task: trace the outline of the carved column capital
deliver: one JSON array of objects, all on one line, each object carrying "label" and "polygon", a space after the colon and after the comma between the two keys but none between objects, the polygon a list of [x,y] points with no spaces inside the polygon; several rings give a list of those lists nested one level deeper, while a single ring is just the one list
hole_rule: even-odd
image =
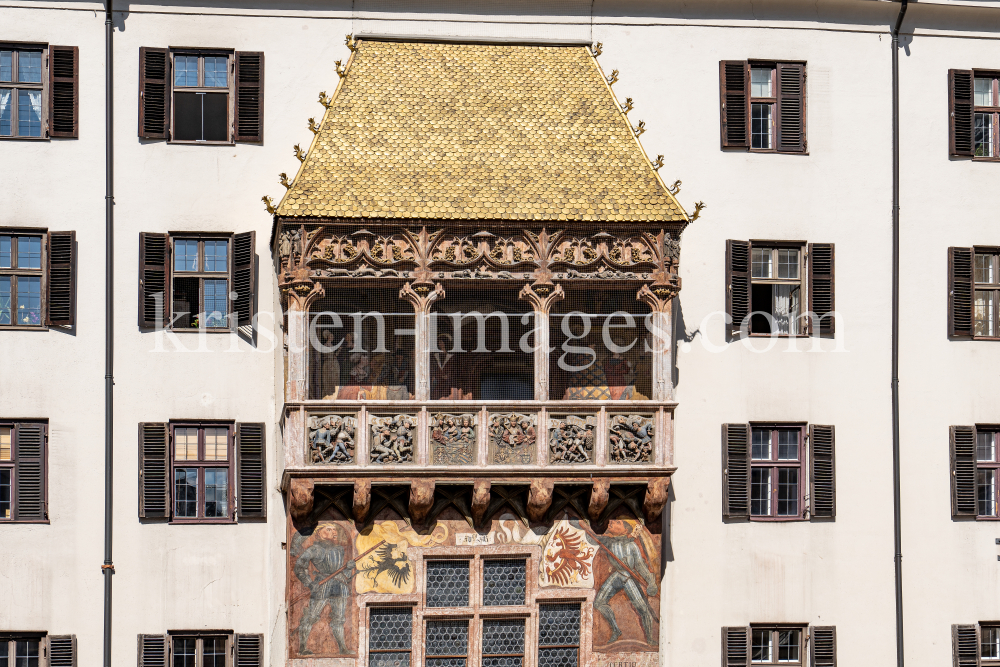
[{"label": "carved column capital", "polygon": [[592,522],[597,523],[609,501],[610,480],[602,478],[593,479],[593,486],[588,510],[588,514]]},{"label": "carved column capital", "polygon": [[409,508],[408,508],[412,521],[417,524],[423,524],[432,508],[435,490],[435,480],[415,479],[410,482]]},{"label": "carved column capital", "polygon": [[530,284],[523,287],[519,294],[519,299],[529,301],[532,305],[534,311],[548,314],[553,304],[558,301],[564,298],[565,294],[561,285],[543,284]]},{"label": "carved column capital", "polygon": [[474,485],[471,510],[474,522],[476,526],[481,526],[490,501],[491,482],[488,480],[475,480]]},{"label": "carved column capital", "polygon": [[668,309],[671,302],[678,294],[681,288],[681,280],[679,276],[671,275],[666,283],[654,283],[651,285],[643,285],[637,294],[637,300],[641,301],[649,305],[653,312],[664,312]]},{"label": "carved column capital", "polygon": [[530,485],[527,509],[528,518],[536,522],[540,522],[544,520],[545,515],[552,503],[553,497],[554,482],[550,479],[534,479]]},{"label": "carved column capital", "polygon": [[307,312],[311,304],[317,299],[325,296],[325,290],[321,283],[313,280],[310,276],[308,267],[297,267],[282,275],[279,288],[287,300],[288,310],[295,310],[303,312]]},{"label": "carved column capital", "polygon": [[288,501],[289,511],[294,520],[300,520],[306,517],[312,512],[314,504],[314,481],[311,479],[293,478],[290,483],[288,495]]},{"label": "carved column capital", "polygon": [[371,484],[370,480],[356,480],[354,485],[353,508],[352,506],[354,520],[359,524],[364,522],[369,512],[371,496]]},{"label": "carved column capital", "polygon": [[647,525],[658,519],[667,500],[670,477],[654,479],[648,482],[643,505],[643,509],[645,516]]},{"label": "carved column capital", "polygon": [[416,313],[430,313],[430,308],[432,303],[445,297],[445,291],[443,287],[440,283],[424,283],[416,282],[406,284],[400,289],[399,296],[412,304]]}]

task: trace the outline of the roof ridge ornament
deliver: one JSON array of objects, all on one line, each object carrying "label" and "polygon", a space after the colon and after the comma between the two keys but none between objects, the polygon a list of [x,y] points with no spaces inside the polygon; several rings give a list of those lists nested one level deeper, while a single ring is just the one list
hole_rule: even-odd
[{"label": "roof ridge ornament", "polygon": [[320,126],[316,124],[315,117],[308,118],[308,127],[314,134],[318,134],[320,130]]},{"label": "roof ridge ornament", "polygon": [[306,157],[305,152],[301,150],[300,144],[295,144],[293,147],[293,152],[295,156],[301,163],[305,161]]},{"label": "roof ridge ornament", "polygon": [[345,40],[345,44],[349,49],[349,50],[353,52],[357,50],[357,41],[352,34],[347,34]]},{"label": "roof ridge ornament", "polygon": [[702,210],[708,206],[703,202],[696,202],[695,206],[695,210],[692,216],[690,217],[689,222],[693,222],[692,223],[698,219]]},{"label": "roof ridge ornament", "polygon": [[608,86],[610,86],[617,82],[619,74],[619,70],[614,69],[611,74],[607,79]]},{"label": "roof ridge ornament", "polygon": [[675,196],[680,192],[682,181],[678,178],[672,185],[667,188],[670,193]]},{"label": "roof ridge ornament", "polygon": [[664,155],[660,154],[652,164],[654,171],[657,171],[664,166]]},{"label": "roof ridge ornament", "polygon": [[327,96],[325,91],[320,91],[318,98],[319,103],[326,108],[329,109],[332,104],[332,98]]},{"label": "roof ridge ornament", "polygon": [[638,125],[634,129],[633,127],[633,131],[636,137],[640,136],[642,134],[646,131],[645,128],[645,121],[639,121]]},{"label": "roof ridge ornament", "polygon": [[346,78],[346,67],[342,65],[342,61],[338,59],[335,63],[335,69],[337,73],[340,78]]},{"label": "roof ridge ornament", "polygon": [[270,215],[275,215],[276,211],[272,198],[266,195],[261,198],[261,199],[265,204],[266,209]]},{"label": "roof ridge ornament", "polygon": [[622,105],[622,111],[627,115],[633,108],[633,98],[627,97],[624,105]]},{"label": "roof ridge ornament", "polygon": [[602,49],[603,45],[602,42],[596,42],[591,48],[592,55],[596,58],[602,54]]},{"label": "roof ridge ornament", "polygon": [[288,180],[287,173],[283,172],[279,174],[279,183],[287,189],[291,189],[292,185]]}]

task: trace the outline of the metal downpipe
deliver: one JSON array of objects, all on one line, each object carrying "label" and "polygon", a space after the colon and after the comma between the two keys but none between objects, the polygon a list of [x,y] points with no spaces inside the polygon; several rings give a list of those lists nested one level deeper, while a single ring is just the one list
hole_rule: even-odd
[{"label": "metal downpipe", "polygon": [[898,358],[899,354],[899,279],[900,259],[899,238],[900,234],[899,155],[899,31],[908,7],[908,0],[901,0],[901,6],[892,31],[891,47],[892,51],[892,213],[892,347],[891,380],[893,447],[894,558],[897,667],[904,667],[904,636],[902,579],[901,520],[900,459]]},{"label": "metal downpipe", "polygon": [[113,479],[113,414],[114,288],[113,186],[114,182],[113,159],[113,0],[106,0],[105,33],[106,143],[106,249],[105,366],[105,508],[103,582],[103,667],[111,667],[112,631],[112,579],[114,572],[112,557]]}]

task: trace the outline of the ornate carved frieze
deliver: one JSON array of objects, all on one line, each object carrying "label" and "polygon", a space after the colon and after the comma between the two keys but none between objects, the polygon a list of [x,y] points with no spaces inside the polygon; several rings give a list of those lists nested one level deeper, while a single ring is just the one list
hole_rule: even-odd
[{"label": "ornate carved frieze", "polygon": [[496,228],[460,230],[445,228],[412,230],[399,225],[387,226],[372,225],[375,232],[334,223],[307,226],[300,223],[295,227],[283,228],[277,236],[275,251],[281,270],[290,272],[295,267],[307,269],[310,277],[336,278],[395,277],[423,282],[445,279],[530,280],[546,284],[554,279],[577,280],[652,281],[660,285],[677,272],[679,257],[679,229],[658,229],[652,230],[618,229],[585,233],[563,229],[509,229],[507,234],[496,234]]},{"label": "ornate carved frieze", "polygon": [[536,431],[536,425],[537,415],[511,412],[509,413],[496,413],[490,415],[489,448],[489,462],[495,464],[531,464],[535,461]]},{"label": "ornate carved frieze", "polygon": [[430,455],[431,463],[435,465],[447,465],[472,464],[476,462],[476,451],[478,416],[474,413],[449,414],[443,413],[437,413],[430,418]]},{"label": "ornate carved frieze", "polygon": [[653,418],[649,416],[620,414],[609,416],[608,423],[609,435],[609,459],[611,463],[641,463],[653,461],[654,433]]},{"label": "ornate carved frieze", "polygon": [[553,464],[592,464],[593,460],[596,435],[596,418],[592,416],[581,417],[573,415],[549,417],[548,442],[549,462]]},{"label": "ornate carved frieze", "polygon": [[309,445],[308,460],[310,464],[350,464],[355,462],[355,447],[357,427],[357,418],[353,416],[337,415],[328,415],[324,416],[310,416],[308,422],[308,441]]},{"label": "ornate carved frieze", "polygon": [[370,462],[376,464],[409,463],[414,461],[414,442],[417,420],[415,416],[407,414],[395,414],[397,415],[370,416],[369,457]]}]

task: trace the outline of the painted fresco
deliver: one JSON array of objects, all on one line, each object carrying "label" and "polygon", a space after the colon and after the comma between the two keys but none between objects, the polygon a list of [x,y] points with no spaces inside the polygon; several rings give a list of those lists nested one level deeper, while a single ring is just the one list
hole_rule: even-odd
[{"label": "painted fresco", "polygon": [[636,655],[655,656],[658,649],[659,617],[659,537],[627,511],[597,526],[565,509],[550,523],[527,522],[503,508],[488,524],[488,529],[473,530],[467,519],[449,507],[430,526],[414,528],[388,508],[358,532],[354,523],[332,509],[327,509],[313,526],[291,524],[289,556],[289,657],[353,658],[358,655],[359,594],[419,594],[422,582],[417,580],[417,562],[409,551],[418,546],[427,554],[446,554],[455,547],[482,549],[485,555],[493,549],[516,544],[531,548],[537,566],[531,574],[538,596],[554,589],[571,589],[586,598],[594,622],[590,634],[590,663],[596,664]]}]

